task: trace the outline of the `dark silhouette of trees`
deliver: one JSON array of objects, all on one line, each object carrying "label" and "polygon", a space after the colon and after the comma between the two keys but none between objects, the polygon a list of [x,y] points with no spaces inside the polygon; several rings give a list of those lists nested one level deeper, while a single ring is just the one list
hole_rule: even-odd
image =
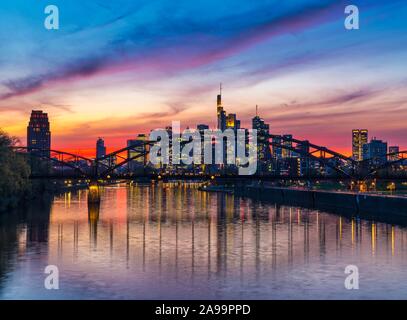
[{"label": "dark silhouette of trees", "polygon": [[4,210],[17,204],[30,190],[30,184],[29,179],[30,171],[30,167],[26,159],[13,151],[10,147],[18,143],[18,139],[10,136],[0,129],[0,210]]}]

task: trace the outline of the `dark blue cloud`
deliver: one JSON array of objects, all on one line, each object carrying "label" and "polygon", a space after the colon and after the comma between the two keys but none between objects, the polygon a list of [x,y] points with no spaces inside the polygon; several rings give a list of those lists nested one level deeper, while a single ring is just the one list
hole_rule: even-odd
[{"label": "dark blue cloud", "polygon": [[[274,36],[301,34],[315,27],[311,47],[305,43],[291,48],[287,58],[287,48],[271,48],[275,62],[255,61],[247,67],[247,74],[254,76],[266,66],[276,66],[281,70],[292,65],[298,65],[313,58],[335,56],[333,49],[354,46],[355,42],[371,39],[371,32],[362,30],[357,34],[343,34],[343,10],[346,2],[340,0],[260,1],[239,1],[235,0],[209,1],[126,1],[122,0],[108,2],[85,0],[80,4],[59,0],[55,2],[61,13],[61,30],[49,32],[42,27],[44,1],[30,1],[14,0],[1,2],[0,25],[0,40],[9,46],[0,53],[0,63],[14,69],[15,73],[4,75],[0,80],[3,90],[0,99],[6,99],[35,91],[53,82],[74,77],[86,77],[110,68],[116,68],[122,64],[152,67],[156,59],[157,68],[169,72],[175,72],[221,61]],[[399,1],[389,4],[384,0],[356,0],[354,4],[359,4],[363,10],[369,11],[371,27],[375,28],[374,20],[389,14],[388,9],[398,10],[398,14],[406,11],[406,5]],[[44,69],[30,71],[31,64],[42,64]],[[384,25],[378,28],[385,34],[388,28]],[[406,21],[398,25],[406,31]],[[7,25],[12,20],[20,22],[16,25]],[[327,37],[327,30],[331,32],[332,42]],[[341,37],[333,34],[341,29]],[[12,29],[15,37],[9,35]],[[374,46],[368,51],[374,52]]]}]

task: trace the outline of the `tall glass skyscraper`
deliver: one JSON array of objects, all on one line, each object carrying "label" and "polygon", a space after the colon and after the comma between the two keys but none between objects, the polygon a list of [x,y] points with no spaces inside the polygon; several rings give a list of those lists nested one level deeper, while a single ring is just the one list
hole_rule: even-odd
[{"label": "tall glass skyscraper", "polygon": [[128,159],[132,159],[129,163],[129,168],[133,170],[137,167],[142,167],[146,165],[147,163],[147,156],[146,152],[148,149],[148,145],[147,147],[146,143],[148,139],[146,135],[144,134],[139,134],[136,139],[127,140],[127,147],[133,146],[131,147],[133,148],[128,150],[128,156],[127,154]]},{"label": "tall glass skyscraper", "polygon": [[224,131],[226,128],[226,113],[222,105],[222,85],[220,85],[220,91],[218,96],[217,97],[217,129]]},{"label": "tall glass skyscraper", "polygon": [[50,126],[47,113],[40,110],[32,110],[29,123],[27,129],[27,145],[29,152],[46,157],[50,157],[51,137]]},{"label": "tall glass skyscraper", "polygon": [[353,129],[352,132],[352,156],[354,160],[359,161],[363,160],[363,145],[367,143],[368,143],[368,130],[366,129]]},{"label": "tall glass skyscraper", "polygon": [[256,109],[256,115],[252,120],[252,128],[257,130],[257,134],[258,156],[258,161],[263,162],[271,160],[271,154],[269,140],[269,124],[266,124],[264,120],[257,115],[257,106]]}]

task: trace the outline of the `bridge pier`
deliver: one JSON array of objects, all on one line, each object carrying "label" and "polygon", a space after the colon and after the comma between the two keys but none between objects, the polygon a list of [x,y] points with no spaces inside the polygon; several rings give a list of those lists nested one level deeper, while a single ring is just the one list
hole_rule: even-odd
[{"label": "bridge pier", "polygon": [[100,187],[97,181],[91,181],[89,184],[88,191],[89,189],[88,196],[88,203],[96,204],[100,203],[100,198],[101,200],[100,193]]}]

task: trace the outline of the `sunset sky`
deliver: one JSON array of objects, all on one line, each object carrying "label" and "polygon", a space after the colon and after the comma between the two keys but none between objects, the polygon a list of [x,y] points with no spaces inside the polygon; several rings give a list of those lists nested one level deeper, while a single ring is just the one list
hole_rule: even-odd
[{"label": "sunset sky", "polygon": [[[216,99],[219,83],[223,83],[223,101],[227,112],[237,113],[244,127],[249,127],[257,104],[261,116],[269,123],[273,134],[287,133],[343,152],[351,150],[351,128],[368,128],[370,137],[375,136],[407,150],[407,2],[403,0],[306,1],[180,0],[176,1],[112,0],[53,1],[45,0],[1,0],[0,5],[0,127],[25,142],[26,129],[31,109],[42,109],[50,115],[53,148],[86,152],[94,149],[97,137],[103,137],[109,149],[125,146],[127,140],[152,129],[166,126],[173,120],[180,120],[183,127],[206,123],[212,127],[216,126]],[[344,29],[344,7],[349,4],[358,5],[360,12],[360,30]],[[49,4],[58,5],[60,15],[59,30],[44,29],[44,8]]]}]

